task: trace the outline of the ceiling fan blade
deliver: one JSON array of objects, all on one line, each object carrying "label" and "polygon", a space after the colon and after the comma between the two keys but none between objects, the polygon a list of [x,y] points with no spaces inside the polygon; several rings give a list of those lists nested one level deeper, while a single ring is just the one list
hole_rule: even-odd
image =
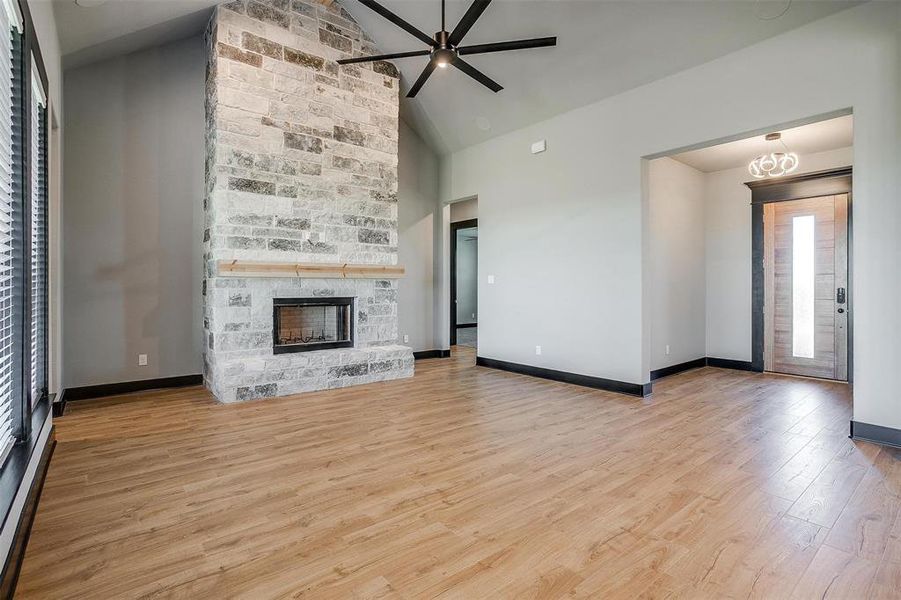
[{"label": "ceiling fan blade", "polygon": [[421,74],[407,94],[408,99],[416,96],[438,64],[434,60],[430,60]]},{"label": "ceiling fan blade", "polygon": [[456,57],[451,64],[465,73],[483,85],[487,87],[496,93],[503,89],[503,87],[473,67],[458,57]]},{"label": "ceiling fan blade", "polygon": [[429,36],[418,29],[389,10],[373,0],[357,0],[362,4],[411,34],[430,46],[437,46],[437,42]]},{"label": "ceiling fan blade", "polygon": [[457,46],[469,30],[491,2],[491,0],[474,0],[472,4],[462,18],[448,38],[448,44],[452,46]]},{"label": "ceiling fan blade", "polygon": [[413,51],[389,54],[373,56],[368,56],[346,59],[341,59],[335,62],[339,64],[350,64],[386,60],[409,57],[430,55],[431,50],[422,50],[420,51]]},{"label": "ceiling fan blade", "polygon": [[556,37],[547,37],[541,38],[501,42],[459,47],[457,50],[460,55],[478,54],[496,52],[553,46],[556,46]]}]

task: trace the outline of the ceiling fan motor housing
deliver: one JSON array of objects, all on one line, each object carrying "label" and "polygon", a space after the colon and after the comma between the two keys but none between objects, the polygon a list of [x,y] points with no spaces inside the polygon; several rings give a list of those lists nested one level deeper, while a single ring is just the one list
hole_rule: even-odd
[{"label": "ceiling fan motor housing", "polygon": [[452,63],[456,56],[456,52],[454,50],[446,48],[438,48],[432,51],[432,57],[438,66],[442,66]]}]

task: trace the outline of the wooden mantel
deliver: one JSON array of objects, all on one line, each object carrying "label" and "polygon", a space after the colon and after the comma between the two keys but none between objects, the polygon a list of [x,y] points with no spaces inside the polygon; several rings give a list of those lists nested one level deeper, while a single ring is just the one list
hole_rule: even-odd
[{"label": "wooden mantel", "polygon": [[403,266],[391,265],[367,265],[344,263],[301,263],[279,262],[264,262],[241,260],[218,260],[218,276],[229,277],[271,277],[294,278],[331,278],[394,279],[403,277],[405,270]]}]

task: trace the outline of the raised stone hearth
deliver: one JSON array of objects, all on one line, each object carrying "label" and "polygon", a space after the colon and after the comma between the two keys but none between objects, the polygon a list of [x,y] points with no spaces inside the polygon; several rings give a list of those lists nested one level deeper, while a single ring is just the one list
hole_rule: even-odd
[{"label": "raised stone hearth", "polygon": [[[225,276],[216,269],[219,260],[386,265],[397,264],[397,197],[398,75],[391,63],[338,66],[336,59],[378,52],[371,41],[339,3],[292,0],[249,0],[219,5],[208,28],[209,62],[207,81],[207,176],[204,301],[205,355],[204,382],[220,401],[229,402],[331,388],[411,376],[414,362],[411,349],[397,344],[397,281],[390,279],[316,279]],[[354,346],[289,354],[273,354],[273,298],[325,297],[354,297]]]}]

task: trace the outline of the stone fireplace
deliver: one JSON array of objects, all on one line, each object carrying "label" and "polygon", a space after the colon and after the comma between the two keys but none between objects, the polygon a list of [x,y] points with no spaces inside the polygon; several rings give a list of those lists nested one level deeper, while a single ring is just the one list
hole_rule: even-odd
[{"label": "stone fireplace", "polygon": [[244,0],[218,6],[208,28],[209,60],[207,79],[207,191],[205,201],[204,278],[205,384],[222,403],[361,384],[413,375],[412,349],[397,344],[397,279],[348,275],[313,277],[230,272],[222,266],[240,262],[389,266],[397,263],[397,199],[398,73],[390,63],[338,66],[336,59],[378,52],[375,46],[338,2],[306,0]]}]

